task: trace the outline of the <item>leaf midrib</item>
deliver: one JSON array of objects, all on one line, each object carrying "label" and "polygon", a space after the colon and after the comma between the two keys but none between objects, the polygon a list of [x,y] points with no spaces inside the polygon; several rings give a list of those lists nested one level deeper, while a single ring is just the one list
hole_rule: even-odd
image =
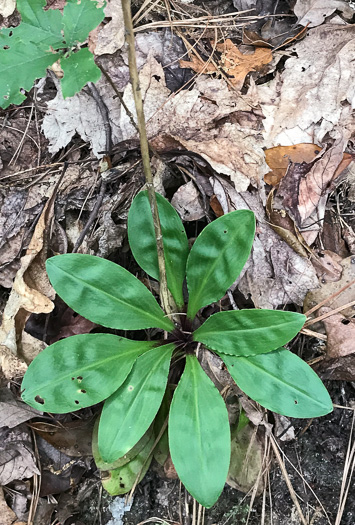
[{"label": "leaf midrib", "polygon": [[[142,313],[156,322],[157,318],[145,310],[140,309],[136,306],[133,305],[127,301],[125,303],[123,300],[116,297],[101,289],[95,287],[91,284],[77,276],[73,277],[69,272],[67,272],[58,266],[54,267],[58,270],[58,269],[68,276],[73,280],[77,279],[80,283],[84,283],[84,285],[92,290],[98,291],[109,298],[109,299],[113,300],[117,302],[121,305],[123,305],[127,308],[128,307],[142,315]],[[164,312],[162,311],[152,295],[151,298],[155,302],[154,307],[157,306],[161,310],[162,316],[158,321],[166,321],[164,316]]]},{"label": "leaf midrib", "polygon": [[[305,391],[303,389],[297,388],[285,381],[281,381],[279,378],[263,368],[259,365],[259,366],[254,363],[251,365],[258,369],[263,371],[263,373],[275,379],[277,383],[281,384],[282,385],[287,385],[290,389],[291,390],[296,392],[301,393],[308,399],[310,399],[314,402],[315,402],[324,409],[325,405],[326,404],[320,402],[316,399],[310,395]],[[246,357],[240,356],[236,357],[238,358],[248,362],[250,359]],[[223,361],[223,355],[224,354],[220,353],[220,357],[221,357]]]}]

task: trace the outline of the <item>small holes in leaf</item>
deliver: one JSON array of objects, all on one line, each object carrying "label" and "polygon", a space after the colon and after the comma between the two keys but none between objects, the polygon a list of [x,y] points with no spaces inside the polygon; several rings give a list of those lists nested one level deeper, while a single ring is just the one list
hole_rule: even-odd
[{"label": "small holes in leaf", "polygon": [[43,398],[41,398],[38,394],[35,398],[35,401],[40,404],[43,405],[44,405],[45,402]]},{"label": "small holes in leaf", "polygon": [[342,319],[341,322],[343,325],[348,325],[350,322],[350,320],[348,319]]},{"label": "small holes in leaf", "polygon": [[297,399],[296,401],[295,399],[294,402],[297,406],[298,402]]},{"label": "small holes in leaf", "polygon": [[128,388],[128,391],[133,391],[134,388],[131,384]]},{"label": "small holes in leaf", "polygon": [[81,376],[77,376],[77,379],[79,383],[83,380],[83,377]]},{"label": "small holes in leaf", "polygon": [[81,389],[80,392],[84,394],[86,394],[86,390],[85,389]]},{"label": "small holes in leaf", "polygon": [[75,380],[74,376],[73,378],[72,376],[71,380]]},{"label": "small holes in leaf", "polygon": [[225,235],[227,232],[227,230],[224,230]]},{"label": "small holes in leaf", "polygon": [[79,404],[79,401],[77,400],[73,401],[76,403],[74,404]]}]

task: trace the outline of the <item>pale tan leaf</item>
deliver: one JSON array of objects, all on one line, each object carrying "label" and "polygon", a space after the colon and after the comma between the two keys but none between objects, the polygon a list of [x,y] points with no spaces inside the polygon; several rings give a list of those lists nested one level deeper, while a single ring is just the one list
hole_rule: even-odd
[{"label": "pale tan leaf", "polygon": [[[355,339],[355,318],[351,318],[349,319],[345,317],[340,313],[336,313],[324,319],[323,322],[325,326],[327,337],[327,357],[331,359],[335,358],[344,357],[355,353],[355,347],[354,343]],[[320,316],[333,310],[328,307],[322,307],[319,311]]]},{"label": "pale tan leaf", "polygon": [[0,486],[0,511],[1,521],[2,525],[14,525],[14,524],[17,519],[17,517],[15,513],[8,506],[5,500],[4,495],[3,489]]},{"label": "pale tan leaf", "polygon": [[201,219],[205,216],[205,211],[202,205],[201,198],[200,194],[193,182],[189,180],[189,182],[181,186],[175,193],[171,201],[171,203],[175,208],[179,214],[182,220],[187,221],[193,221]]},{"label": "pale tan leaf", "polygon": [[0,0],[0,15],[4,17],[9,17],[15,11],[16,5],[16,0]]}]

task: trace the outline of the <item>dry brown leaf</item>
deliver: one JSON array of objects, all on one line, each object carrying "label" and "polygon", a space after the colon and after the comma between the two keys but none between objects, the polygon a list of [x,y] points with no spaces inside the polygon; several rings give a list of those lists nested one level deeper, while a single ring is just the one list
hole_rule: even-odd
[{"label": "dry brown leaf", "polygon": [[55,448],[68,456],[73,457],[92,456],[92,435],[94,424],[94,420],[85,420],[79,419],[75,421],[63,422],[59,424],[52,424],[41,422],[35,422],[30,425],[32,429]]},{"label": "dry brown leaf", "polygon": [[35,458],[33,452],[25,442],[13,442],[0,447],[0,484],[5,485],[15,480],[19,480],[27,478],[31,478],[34,474],[41,474],[37,467]]},{"label": "dry brown leaf", "polygon": [[[325,326],[327,337],[327,357],[331,359],[344,357],[355,353],[355,318],[348,319],[340,313],[336,313],[324,319],[323,322]],[[319,309],[319,316],[332,311],[332,309],[328,307],[323,307]]]},{"label": "dry brown leaf", "polygon": [[14,524],[17,519],[17,517],[15,513],[8,506],[5,500],[4,495],[3,489],[0,486],[0,511],[1,521],[2,525],[14,525]]},{"label": "dry brown leaf", "polygon": [[321,143],[327,132],[336,133],[350,118],[351,109],[355,104],[355,92],[353,88],[355,76],[355,64],[352,58],[355,53],[355,30],[353,25],[326,24],[308,30],[307,37],[291,46],[292,56],[286,60],[283,72],[276,75],[274,80],[266,84],[254,88],[255,101],[258,99],[265,117],[264,122],[266,146],[270,147],[276,144],[289,145],[305,142],[316,142]]},{"label": "dry brown leaf", "polygon": [[294,7],[294,12],[298,19],[298,24],[306,26],[308,23],[309,27],[317,26],[323,23],[326,17],[330,16],[336,11],[341,11],[347,18],[351,19],[354,15],[354,11],[346,0],[298,0],[297,1]]},{"label": "dry brown leaf", "polygon": [[[226,483],[232,487],[245,493],[249,492],[254,486],[259,477],[263,464],[264,444],[264,440],[261,436],[258,428],[249,423],[247,426],[240,430],[235,426],[231,430],[231,458],[229,470]],[[257,490],[257,494],[261,493],[263,489],[263,482],[261,476]]]},{"label": "dry brown leaf", "polygon": [[[322,283],[319,288],[316,289],[309,292],[305,298],[303,309],[305,313],[312,308],[335,293],[355,280],[355,257],[351,256],[341,261],[342,272],[340,280],[333,282]],[[355,283],[349,286],[340,294],[325,304],[333,309],[335,309],[342,306],[354,300],[355,292]],[[345,317],[350,318],[354,315],[354,308],[349,307],[341,312]]]},{"label": "dry brown leaf", "polygon": [[175,193],[172,198],[171,203],[179,214],[182,220],[187,221],[193,221],[201,219],[205,216],[205,211],[202,204],[200,194],[195,185],[191,180],[189,182],[181,186]]},{"label": "dry brown leaf", "polygon": [[[220,66],[223,71],[227,75],[230,82],[236,89],[240,90],[243,86],[247,74],[253,71],[258,71],[265,65],[271,62],[273,57],[270,49],[266,48],[256,48],[253,54],[243,54],[230,39],[226,39],[225,42],[216,45],[216,49],[221,53]],[[199,73],[214,73],[218,71],[214,65],[210,63],[202,61],[193,55],[191,62],[180,60],[180,67],[185,68],[190,68]]]},{"label": "dry brown leaf", "polygon": [[322,149],[316,144],[303,143],[290,146],[279,146],[271,148],[265,150],[265,156],[266,162],[272,171],[266,174],[264,178],[265,182],[273,186],[277,185],[285,175],[290,162],[295,163],[300,163],[304,162],[309,163],[313,161],[316,156]]},{"label": "dry brown leaf", "polygon": [[91,52],[98,56],[105,54],[113,54],[123,46],[125,38],[123,15],[121,0],[107,0],[104,9],[105,16],[111,19],[106,25],[102,24],[96,29],[89,34],[89,47]]},{"label": "dry brown leaf", "polygon": [[22,423],[34,417],[41,415],[42,413],[30,407],[23,402],[19,400],[17,400],[10,390],[6,388],[0,388],[0,428],[5,426],[9,428],[13,428]]},{"label": "dry brown leaf", "polygon": [[8,379],[15,376],[23,375],[27,367],[25,363],[17,358],[23,358],[29,351],[32,355],[32,345],[44,348],[45,344],[27,334],[24,341],[23,333],[26,322],[31,313],[50,313],[54,307],[52,300],[56,296],[45,271],[45,261],[47,257],[47,244],[46,233],[53,215],[54,200],[57,187],[55,187],[50,198],[46,204],[36,226],[30,243],[25,255],[21,259],[21,265],[16,275],[11,293],[4,310],[2,322],[0,329],[0,358],[3,375]]}]

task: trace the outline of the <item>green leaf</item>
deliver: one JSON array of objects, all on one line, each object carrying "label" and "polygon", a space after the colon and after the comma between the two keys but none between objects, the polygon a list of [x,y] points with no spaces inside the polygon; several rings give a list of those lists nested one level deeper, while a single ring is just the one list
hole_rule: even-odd
[{"label": "green leaf", "polygon": [[72,54],[68,57],[61,59],[61,66],[65,75],[61,80],[61,86],[64,99],[73,96],[77,93],[89,82],[94,82],[98,81],[101,75],[101,71],[94,62],[94,57],[88,48],[82,48],[77,52]]},{"label": "green leaf", "polygon": [[99,7],[97,2],[90,0],[68,0],[63,12],[63,26],[65,39],[68,47],[72,47],[77,42],[83,42],[88,36],[89,32],[97,27],[101,23],[104,18],[104,14],[103,7]]},{"label": "green leaf", "polygon": [[54,63],[60,57],[47,50],[41,48],[30,42],[25,43],[15,39],[10,49],[0,49],[0,107],[6,108],[11,104],[21,104],[26,96],[20,92],[20,88],[29,91],[32,87],[35,79],[42,77],[46,74],[46,68]]},{"label": "green leaf", "polygon": [[165,392],[172,352],[175,347],[174,343],[152,349],[138,358],[130,374],[120,388],[105,402],[100,419],[98,437],[100,454],[105,461],[110,463],[125,455],[134,446],[147,430],[151,424],[161,404]]},{"label": "green leaf", "polygon": [[95,256],[80,254],[65,254],[50,258],[45,262],[50,281],[58,294],[72,309],[87,319],[106,327],[125,330],[135,330],[154,327],[169,331],[174,330],[174,324],[166,317],[151,293],[142,283],[126,270],[112,262]]},{"label": "green leaf", "polygon": [[154,433],[151,433],[151,437],[144,447],[140,451],[131,461],[116,469],[101,473],[102,484],[106,491],[111,495],[119,495],[124,494],[130,491],[138,478],[138,483],[142,480],[146,473],[149,467],[153,457],[151,452],[154,442]]},{"label": "green leaf", "polygon": [[[163,399],[162,403],[156,416],[154,420],[154,431],[156,436],[158,436],[162,429],[168,418],[172,396],[172,388],[168,385],[165,393]],[[156,445],[153,456],[156,461],[162,466],[163,466],[169,455],[168,428],[166,424],[166,427],[159,441]]]},{"label": "green leaf", "polygon": [[170,410],[169,425],[169,443],[172,460],[180,479],[192,496],[203,506],[210,507],[216,502],[223,489],[227,476],[230,460],[230,431],[226,406],[217,389],[202,369],[196,357],[187,354],[185,370],[175,391]]},{"label": "green leaf", "polygon": [[57,413],[64,413],[80,409],[101,402],[117,390],[127,377],[137,357],[151,349],[157,342],[135,341],[109,334],[83,334],[70,337],[55,343],[42,351],[29,366],[22,383],[22,399],[28,404],[37,409]]},{"label": "green leaf", "polygon": [[[182,287],[185,276],[186,264],[188,253],[188,242],[185,230],[181,220],[176,211],[167,200],[157,193],[156,194],[157,202],[163,237],[164,251],[168,287],[174,298],[178,306],[182,307],[184,303]],[[147,191],[142,191],[135,198],[132,203],[128,216],[128,233],[129,243],[133,254],[137,262],[146,273],[155,279],[159,280],[159,271],[156,241],[152,214],[149,202]]]},{"label": "green leaf", "polygon": [[[65,47],[64,40],[61,32],[62,22],[62,13],[57,9],[49,9],[45,11],[46,0],[17,0],[17,9],[21,15],[21,22],[19,26],[10,29],[12,35],[9,39],[19,39],[24,43],[32,42],[39,46],[45,47],[48,52],[51,46],[54,49]],[[56,60],[54,59],[52,63]]]},{"label": "green leaf", "polygon": [[190,252],[187,262],[187,284],[189,292],[189,299],[187,315],[191,320],[195,316],[199,309],[220,299],[237,278],[249,256],[253,242],[255,231],[255,215],[249,210],[239,210],[227,214],[210,223],[199,235]]},{"label": "green leaf", "polygon": [[286,349],[282,348],[270,353],[251,357],[235,357],[218,353],[227,366],[229,372],[236,383],[248,396],[270,410],[289,417],[306,418],[318,417],[329,413],[333,410],[332,402],[328,393],[322,382],[315,372],[300,358]]},{"label": "green leaf", "polygon": [[98,446],[98,435],[99,417],[95,422],[92,439],[92,452],[97,468],[104,471],[113,470],[120,468],[128,463],[133,460],[146,445],[151,439],[153,434],[154,434],[152,425],[147,431],[131,450],[130,450],[123,456],[115,461],[111,463],[105,462],[102,458]]},{"label": "green leaf", "polygon": [[213,350],[236,356],[249,356],[266,353],[276,349],[290,341],[301,329],[306,320],[306,315],[285,311],[249,309],[249,310],[226,311],[217,313],[208,318],[193,334],[193,339],[204,344]]}]

